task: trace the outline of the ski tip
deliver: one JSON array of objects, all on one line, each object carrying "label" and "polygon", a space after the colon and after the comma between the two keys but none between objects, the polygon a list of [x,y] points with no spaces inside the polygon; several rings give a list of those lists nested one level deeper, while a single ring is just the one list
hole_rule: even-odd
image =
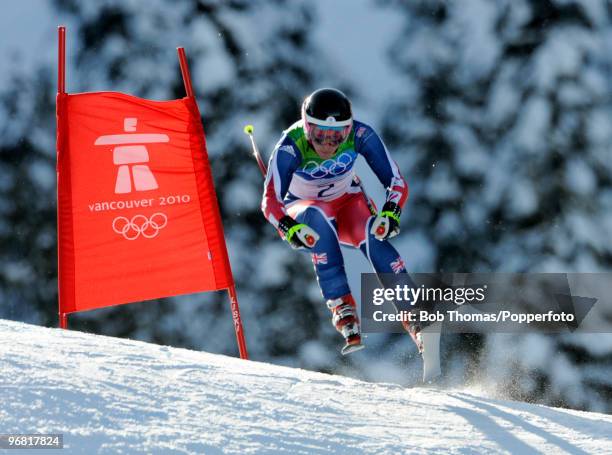
[{"label": "ski tip", "polygon": [[341,353],[343,355],[347,355],[351,353],[356,352],[365,348],[365,344],[355,344],[351,345],[346,345],[342,348]]},{"label": "ski tip", "polygon": [[253,125],[249,124],[246,124],[244,128],[244,133],[248,135],[249,135],[253,134],[254,130],[254,129]]}]

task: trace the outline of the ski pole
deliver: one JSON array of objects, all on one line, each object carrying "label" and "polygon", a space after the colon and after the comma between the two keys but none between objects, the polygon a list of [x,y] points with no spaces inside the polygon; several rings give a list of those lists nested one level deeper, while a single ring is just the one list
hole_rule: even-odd
[{"label": "ski pole", "polygon": [[[377,216],[377,212],[376,208],[368,196],[363,185],[361,181],[356,174],[353,179],[353,180],[359,187],[367,205],[370,212],[372,216]],[[385,230],[385,226],[381,223],[376,230],[376,234],[380,236],[384,234]]]},{"label": "ski pole", "polygon": [[355,175],[353,179],[353,180],[359,187],[364,197],[371,214],[375,216],[377,215],[377,211],[376,208],[372,202],[369,198],[361,181],[357,175]]},{"label": "ski pole", "polygon": [[[244,133],[248,135],[250,139],[252,147],[252,154],[256,160],[261,171],[265,179],[267,173],[267,169],[265,163],[264,163],[256,143],[254,136],[254,129],[253,125],[249,124],[244,127]],[[313,247],[317,239],[310,235],[306,234],[304,239],[309,247]]]},{"label": "ski pole", "polygon": [[244,127],[244,131],[249,137],[251,142],[252,148],[252,153],[255,158],[260,169],[264,177],[266,176],[267,172],[266,166],[262,159],[254,137],[254,129],[253,125],[249,124]]}]

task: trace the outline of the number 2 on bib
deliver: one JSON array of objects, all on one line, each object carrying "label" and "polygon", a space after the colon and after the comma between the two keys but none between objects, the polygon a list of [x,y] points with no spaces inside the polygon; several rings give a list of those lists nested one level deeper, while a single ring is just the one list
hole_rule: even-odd
[{"label": "number 2 on bib", "polygon": [[334,187],[335,183],[331,183],[327,185],[322,189],[318,192],[317,197],[320,198],[324,197],[329,196],[329,194],[325,194],[325,192],[330,190]]}]

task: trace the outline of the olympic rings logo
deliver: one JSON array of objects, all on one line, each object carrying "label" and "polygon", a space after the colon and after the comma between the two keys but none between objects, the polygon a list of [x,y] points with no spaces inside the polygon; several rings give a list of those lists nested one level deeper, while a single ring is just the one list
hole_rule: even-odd
[{"label": "olympic rings logo", "polygon": [[353,162],[353,158],[348,152],[344,152],[335,159],[328,159],[319,164],[315,161],[308,161],[302,170],[313,178],[323,178],[329,175],[336,176],[345,172]]},{"label": "olympic rings logo", "polygon": [[113,220],[112,227],[115,233],[122,235],[127,240],[135,240],[142,235],[145,238],[155,238],[159,233],[159,231],[167,225],[167,218],[165,214],[158,212],[151,215],[149,219],[143,215],[136,215],[129,220],[129,219],[120,215]]}]

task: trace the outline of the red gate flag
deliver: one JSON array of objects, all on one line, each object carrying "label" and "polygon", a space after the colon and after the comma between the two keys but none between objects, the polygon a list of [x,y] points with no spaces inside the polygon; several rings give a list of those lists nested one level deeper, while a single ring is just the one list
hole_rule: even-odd
[{"label": "red gate flag", "polygon": [[232,300],[232,312],[242,354],[246,357],[246,348],[241,345],[242,330],[231,271],[199,111],[191,89],[184,53],[179,55],[188,96],[179,100],[153,101],[115,92],[68,94],[64,92],[63,71],[63,32],[60,28],[60,88],[57,99],[58,238],[60,315],[114,305],[197,292],[228,289]]},{"label": "red gate flag", "polygon": [[118,93],[87,93],[62,96],[59,105],[60,141],[66,140],[58,160],[59,184],[62,311],[67,313],[112,305],[194,292],[227,289],[232,283],[232,276],[227,263],[214,189],[205,152],[202,129],[194,100],[189,98],[161,102],[149,101]]}]

